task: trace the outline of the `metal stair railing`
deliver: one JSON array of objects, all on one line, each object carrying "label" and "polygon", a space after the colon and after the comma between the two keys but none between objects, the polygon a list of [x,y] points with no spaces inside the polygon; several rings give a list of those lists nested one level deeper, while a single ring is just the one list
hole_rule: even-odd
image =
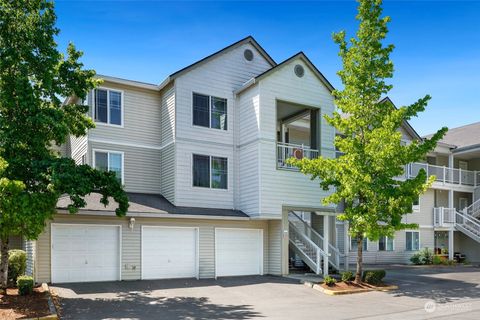
[{"label": "metal stair railing", "polygon": [[304,254],[308,261],[305,261],[308,265],[314,269],[317,274],[322,274],[322,257],[326,256],[325,252],[319,247],[297,228],[294,224],[290,222],[289,225],[289,241],[300,251]]}]

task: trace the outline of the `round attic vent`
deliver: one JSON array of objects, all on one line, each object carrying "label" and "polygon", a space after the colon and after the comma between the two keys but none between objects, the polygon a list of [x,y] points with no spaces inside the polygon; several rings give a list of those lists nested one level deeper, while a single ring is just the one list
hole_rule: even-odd
[{"label": "round attic vent", "polygon": [[252,50],[248,49],[247,48],[244,52],[244,58],[248,61],[252,61],[253,59],[253,54]]},{"label": "round attic vent", "polygon": [[299,77],[303,77],[304,73],[304,69],[301,65],[297,64],[296,66],[295,64],[294,70],[295,74]]}]

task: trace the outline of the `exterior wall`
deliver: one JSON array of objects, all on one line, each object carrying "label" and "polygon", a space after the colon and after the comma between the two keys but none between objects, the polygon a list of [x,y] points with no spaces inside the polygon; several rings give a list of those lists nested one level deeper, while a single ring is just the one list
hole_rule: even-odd
[{"label": "exterior wall", "polygon": [[176,162],[175,145],[176,144],[172,143],[160,151],[161,163],[161,173],[160,182],[161,194],[168,200],[173,204],[176,204],[175,197],[175,178]]},{"label": "exterior wall", "polygon": [[82,162],[82,157],[87,154],[88,145],[88,141],[87,136],[79,137],[70,136],[70,140],[71,152],[70,157],[74,160],[76,164],[81,164]]},{"label": "exterior wall", "polygon": [[[368,250],[363,252],[363,259],[364,263],[369,264],[410,263],[410,258],[416,251],[406,251],[406,230],[396,232],[394,240],[394,251],[378,251],[378,242],[368,240]],[[420,231],[420,249],[427,248],[433,250],[434,246],[434,232],[433,228],[421,228],[415,231]],[[356,262],[357,252],[349,252],[349,263],[352,264]]]},{"label": "exterior wall", "polygon": [[[252,45],[244,44],[223,53],[214,59],[195,68],[175,79],[176,123],[175,139],[177,164],[176,168],[175,205],[227,208],[234,208],[234,198],[238,185],[234,174],[239,170],[234,166],[239,165],[235,149],[235,132],[238,125],[236,101],[233,92],[251,78],[265,71],[272,66],[260,55]],[[192,153],[214,156],[228,157],[228,190],[217,190],[192,187]],[[212,129],[193,125],[192,99],[194,93],[198,93],[227,99],[227,130]],[[254,52],[254,60],[249,62],[244,59],[243,53],[246,48]]]},{"label": "exterior wall", "polygon": [[175,88],[173,84],[168,87],[162,92],[161,105],[161,142],[162,146],[174,141],[175,137]]},{"label": "exterior wall", "polygon": [[[161,118],[161,97],[158,91],[144,89],[140,88],[117,84],[106,81],[100,87],[123,91],[123,127],[101,123],[96,123],[96,128],[89,130],[89,140],[96,140],[118,142],[139,145],[143,145],[159,147],[162,133]],[[93,107],[93,93],[89,93],[89,105]],[[93,114],[92,107],[89,115]]]},{"label": "exterior wall", "polygon": [[160,151],[156,149],[137,147],[106,143],[90,142],[89,149],[90,163],[93,164],[93,149],[106,150],[110,151],[123,152],[124,162],[123,171],[124,169],[124,179],[123,183],[127,192],[149,193],[160,193],[161,187],[161,173],[160,166],[161,160]]},{"label": "exterior wall", "polygon": [[33,277],[35,273],[35,268],[34,266],[36,254],[36,241],[32,241],[28,240],[30,241],[25,241],[23,245],[23,249],[26,253],[27,257],[26,270],[26,274]]},{"label": "exterior wall", "polygon": [[274,275],[282,275],[282,259],[284,253],[282,250],[282,237],[283,233],[282,228],[282,220],[269,220],[268,223],[268,273]]},{"label": "exterior wall", "polygon": [[405,223],[413,223],[417,224],[422,227],[423,226],[433,226],[433,209],[435,206],[435,189],[428,189],[424,194],[420,196],[419,204],[420,206],[420,210],[404,216],[403,221]]},{"label": "exterior wall", "polygon": [[[326,114],[331,115],[334,109],[333,98],[328,90],[305,64],[302,59],[297,59],[283,66],[259,82],[260,98],[260,112],[259,139],[258,143],[260,152],[260,215],[280,215],[282,206],[286,205],[294,207],[321,207],[321,201],[328,193],[320,189],[317,181],[311,181],[309,177],[297,172],[277,169],[276,124],[277,119],[276,114],[277,100],[287,101],[319,109],[321,113],[320,136],[320,151],[323,156],[330,157],[335,157],[333,142],[335,132],[333,127],[327,124],[322,115]],[[294,74],[293,69],[296,64],[302,64],[306,72],[303,77],[299,78]]]},{"label": "exterior wall", "polygon": [[[180,141],[175,142],[176,150],[176,164],[175,195],[175,204],[178,206],[187,206],[211,208],[216,208],[233,209],[234,205],[234,181],[233,156],[234,154],[232,145],[230,146],[219,145],[212,142],[208,143],[203,143]],[[199,187],[194,187],[192,174],[193,162],[193,154],[207,155],[227,158],[228,162],[227,166],[228,172],[228,189],[215,189]]]},{"label": "exterior wall", "polygon": [[[276,267],[278,260],[280,247],[275,244],[278,239],[278,233],[275,227],[279,224],[272,221],[272,237],[269,232],[269,223],[265,221],[239,220],[216,220],[173,218],[137,218],[133,230],[128,228],[128,218],[105,217],[78,215],[73,216],[61,214],[57,214],[52,222],[59,223],[120,225],[122,227],[121,260],[122,269],[121,274],[121,280],[137,280],[141,278],[141,225],[199,227],[199,250],[200,278],[211,278],[215,277],[214,232],[216,227],[239,228],[248,228],[263,229],[264,241],[264,274],[278,274]],[[51,222],[49,222],[37,241],[36,282],[50,282],[51,278],[50,269],[51,254],[50,247]],[[273,247],[269,248],[270,243]]]}]

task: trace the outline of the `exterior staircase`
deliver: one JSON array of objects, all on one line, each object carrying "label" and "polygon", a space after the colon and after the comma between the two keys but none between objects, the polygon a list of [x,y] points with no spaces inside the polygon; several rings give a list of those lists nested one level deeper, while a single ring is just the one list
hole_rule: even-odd
[{"label": "exterior staircase", "polygon": [[335,269],[340,270],[340,259],[345,256],[340,252],[338,248],[329,243],[328,242],[327,250],[324,250],[325,238],[315,230],[298,215],[292,211],[289,214],[289,241],[290,247],[302,260],[308,266],[317,274],[328,275],[328,269],[327,265],[332,267]]},{"label": "exterior staircase", "polygon": [[[474,201],[471,205],[466,208],[462,210],[463,213],[469,216],[476,218],[480,217],[480,199],[479,199],[476,197],[474,197]],[[474,194],[478,193],[477,192],[476,190]],[[474,189],[477,190],[478,188]]]},{"label": "exterior staircase", "polygon": [[434,210],[434,222],[435,226],[440,227],[452,227],[459,231],[463,233],[472,239],[480,243],[480,220],[477,218],[480,213],[478,208],[476,207],[480,205],[475,202],[474,204],[466,208],[460,212],[454,208],[445,208],[441,207]]}]

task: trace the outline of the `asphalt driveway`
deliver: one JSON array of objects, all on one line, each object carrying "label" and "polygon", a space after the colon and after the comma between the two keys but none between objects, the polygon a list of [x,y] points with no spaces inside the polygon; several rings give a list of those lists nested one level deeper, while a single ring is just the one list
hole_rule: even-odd
[{"label": "asphalt driveway", "polygon": [[133,319],[137,320],[152,319],[168,320],[173,319],[217,320],[222,319],[254,319],[258,318],[279,319],[407,319],[480,319],[480,268],[466,267],[442,267],[436,268],[398,267],[387,270],[387,282],[399,285],[399,290],[387,293],[377,292],[344,296],[328,296],[290,279],[269,276],[229,278],[214,280],[171,280],[92,283],[58,285],[53,287],[60,297],[62,309],[62,319]]}]

